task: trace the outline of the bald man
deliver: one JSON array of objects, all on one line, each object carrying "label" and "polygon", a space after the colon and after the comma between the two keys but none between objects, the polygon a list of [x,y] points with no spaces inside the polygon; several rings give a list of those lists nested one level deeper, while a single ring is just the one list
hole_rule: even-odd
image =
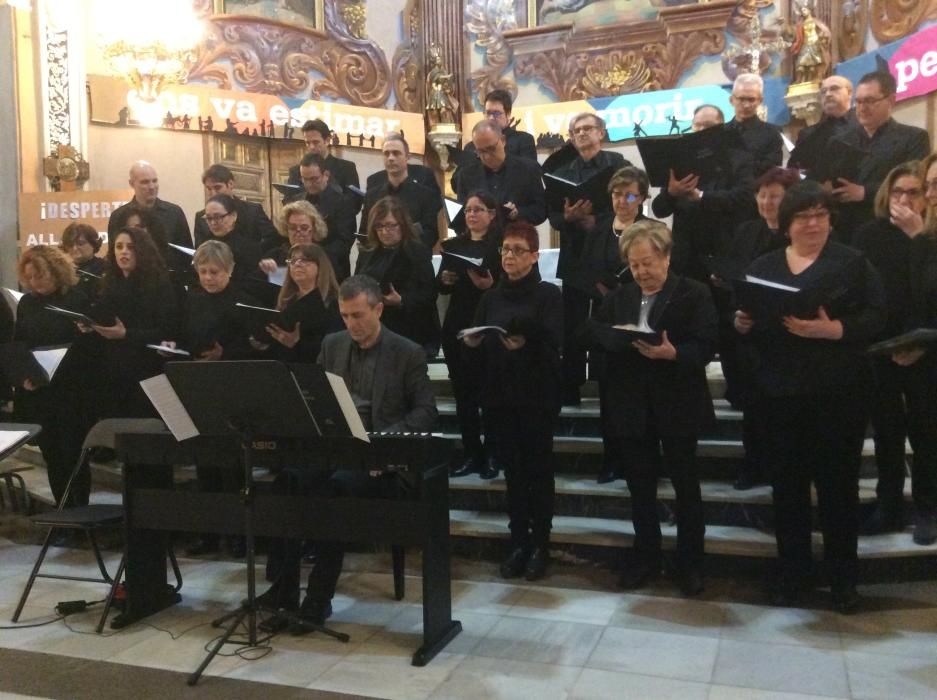
[{"label": "bald man", "polygon": [[[135,194],[131,201],[113,211],[108,222],[108,234],[111,238],[117,230],[117,222],[122,220],[123,213],[126,209],[133,208],[151,212],[162,223],[166,237],[166,242],[189,248],[193,247],[191,232],[183,210],[178,205],[158,199],[159,185],[157,172],[151,164],[142,160],[134,163],[129,170],[129,183]],[[191,259],[179,258],[179,262],[189,265]],[[171,267],[177,261],[166,261]]]},{"label": "bald man", "polygon": [[[815,135],[823,141],[817,146],[822,149],[829,140],[842,134],[857,123],[852,105],[853,84],[848,79],[842,76],[830,76],[823,80],[820,87],[821,107],[823,116],[817,124],[806,127],[798,133],[797,146],[809,141]],[[788,162],[788,167],[801,167],[793,153],[791,158]],[[811,145],[811,150],[816,150]]]}]

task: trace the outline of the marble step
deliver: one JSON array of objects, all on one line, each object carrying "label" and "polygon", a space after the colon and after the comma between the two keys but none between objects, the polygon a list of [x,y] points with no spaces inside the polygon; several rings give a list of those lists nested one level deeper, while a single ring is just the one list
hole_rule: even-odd
[{"label": "marble step", "polygon": [[[576,545],[616,549],[631,545],[634,537],[633,523],[628,520],[566,516],[555,516],[550,543],[561,545]],[[706,553],[736,557],[773,558],[777,556],[776,542],[773,534],[752,528],[716,525],[707,525],[705,543]],[[934,557],[937,553],[937,544],[922,546],[913,543],[910,531],[883,535],[859,537],[859,559],[885,559],[915,557]],[[492,540],[503,540],[508,538],[507,516],[503,514],[462,510],[450,510],[450,532],[453,537]],[[676,526],[662,523],[661,528],[664,548],[671,550],[676,547]],[[818,532],[813,532],[813,548],[816,555],[822,555],[822,537]]]}]

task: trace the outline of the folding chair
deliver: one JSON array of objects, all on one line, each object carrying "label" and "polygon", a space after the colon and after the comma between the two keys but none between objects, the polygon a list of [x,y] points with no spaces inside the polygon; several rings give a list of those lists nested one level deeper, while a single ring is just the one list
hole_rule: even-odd
[{"label": "folding chair", "polygon": [[[43,544],[12,619],[14,623],[18,621],[36,579],[43,578],[103,583],[110,586],[104,609],[96,629],[98,633],[102,631],[124,571],[125,555],[123,555],[113,578],[107,570],[95,534],[99,530],[121,527],[124,521],[124,509],[122,505],[92,504],[83,506],[65,507],[75,479],[84,466],[91,450],[97,447],[114,448],[116,434],[166,432],[165,425],[158,419],[134,419],[117,418],[102,420],[95,424],[87,434],[82,447],[82,451],[71,474],[61,503],[56,510],[31,516],[30,520],[38,527],[48,528]],[[102,578],[59,574],[41,574],[40,570],[56,530],[82,531],[86,536],[92,548]],[[176,590],[182,587],[182,578],[174,553],[170,547],[169,558],[177,581]]]}]

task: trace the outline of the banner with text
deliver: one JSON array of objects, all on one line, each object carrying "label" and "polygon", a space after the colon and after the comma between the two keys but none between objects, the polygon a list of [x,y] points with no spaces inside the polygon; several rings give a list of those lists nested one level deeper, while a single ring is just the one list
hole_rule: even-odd
[{"label": "banner with text", "polygon": [[422,114],[392,110],[361,107],[345,104],[238,91],[224,90],[201,84],[167,85],[154,103],[145,103],[121,78],[93,75],[88,78],[92,106],[91,121],[99,123],[221,133],[272,138],[302,138],[300,128],[306,120],[319,118],[326,122],[338,136],[338,145],[381,149],[385,134],[391,131],[403,131],[413,153],[422,154],[424,150],[424,120]]},{"label": "banner with text", "polygon": [[112,212],[133,197],[133,190],[115,190],[35,193],[20,193],[19,198],[19,246],[24,248],[42,244],[56,245],[60,243],[62,231],[71,223],[76,222],[87,223],[94,227],[106,241],[107,223]]},{"label": "banner with text", "polygon": [[846,77],[855,84],[865,74],[879,69],[877,58],[887,62],[889,70],[896,80],[897,85],[896,98],[900,101],[937,92],[937,23],[903,38],[880,47],[874,51],[841,63],[835,69],[836,74]]},{"label": "banner with text", "polygon": [[[729,102],[729,90],[720,85],[705,86],[638,93],[616,96],[515,108],[512,116],[520,121],[518,128],[536,136],[557,136],[566,139],[570,117],[582,112],[595,112],[606,121],[610,141],[615,141],[642,136],[656,136],[688,130],[691,124],[694,110],[702,104],[713,104],[724,111],[727,122],[735,113]],[[469,139],[473,126],[485,116],[481,113],[466,114],[463,120],[464,139]]]}]

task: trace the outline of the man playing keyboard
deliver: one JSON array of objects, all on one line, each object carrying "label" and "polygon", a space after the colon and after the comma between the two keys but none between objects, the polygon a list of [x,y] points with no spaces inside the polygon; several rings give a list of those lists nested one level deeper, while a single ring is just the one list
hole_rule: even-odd
[{"label": "man playing keyboard", "polygon": [[[323,370],[343,376],[366,430],[386,432],[429,432],[437,419],[434,394],[427,372],[425,353],[419,345],[386,329],[380,322],[383,306],[380,287],[371,277],[356,275],[345,280],[339,290],[339,309],[347,330],[325,336],[318,361]],[[337,542],[316,542],[316,564],[309,577],[305,598],[299,605],[301,542],[289,539],[273,546],[268,563],[268,577],[273,576],[274,584],[258,600],[264,608],[297,612],[301,620],[320,626],[332,614],[331,602],[343,564],[344,544]],[[316,478],[308,472],[286,472],[281,480],[281,487],[288,488],[291,481],[305,492],[340,496],[380,494],[386,484],[385,480],[371,477],[362,470],[338,472],[328,479]],[[289,624],[285,617],[276,616],[265,623],[271,631],[281,630]],[[301,624],[290,625],[291,633],[300,634],[309,629]]]}]

